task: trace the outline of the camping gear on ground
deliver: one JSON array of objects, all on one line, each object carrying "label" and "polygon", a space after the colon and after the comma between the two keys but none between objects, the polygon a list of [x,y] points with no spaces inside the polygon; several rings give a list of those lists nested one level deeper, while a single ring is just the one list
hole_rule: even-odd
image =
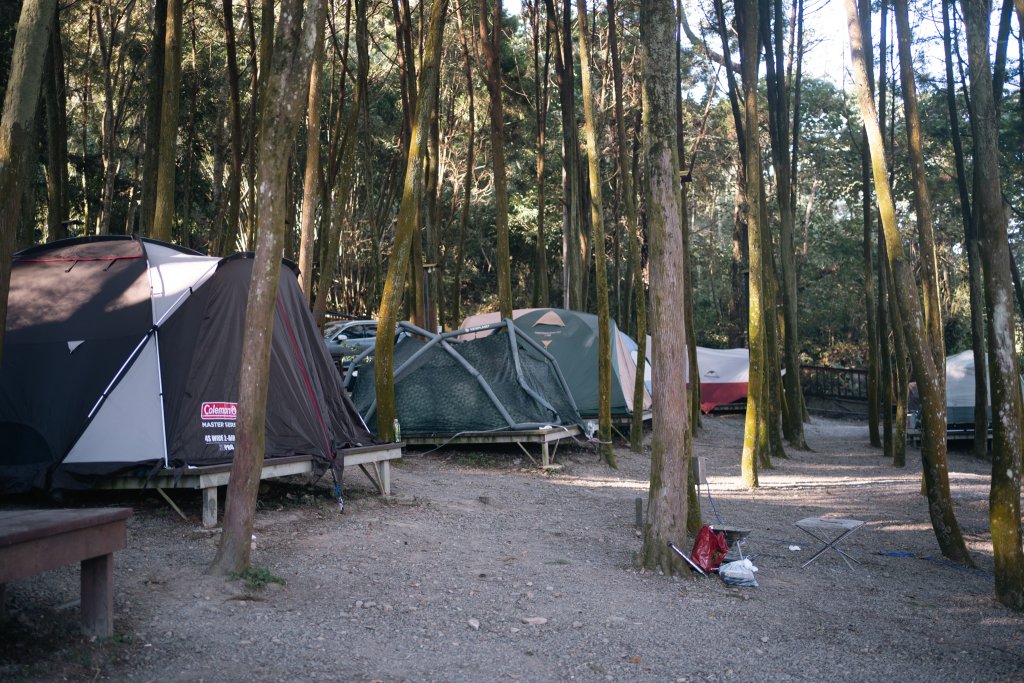
[{"label": "camping gear on ground", "polygon": [[[3,362],[0,368],[0,494],[31,490],[88,488],[97,479],[121,474],[141,476],[158,469],[229,463],[234,455],[237,406],[244,323],[253,263],[251,256],[207,257],[195,251],[147,239],[113,236],[64,240],[28,249],[14,255]],[[373,444],[373,439],[350,403],[299,287],[295,265],[286,261],[280,276],[274,320],[266,422],[265,457],[310,456],[319,472],[330,466],[340,475],[340,449]]]},{"label": "camping gear on ground", "polygon": [[[515,326],[540,344],[555,358],[575,401],[581,416],[585,418],[597,418],[599,410],[598,383],[598,317],[592,314],[553,308],[519,309],[512,312]],[[613,416],[622,417],[632,415],[636,364],[627,337],[611,319],[610,326],[612,362],[611,411]],[[479,326],[500,321],[500,314],[496,312],[467,317],[463,322],[464,340],[492,334],[492,331],[478,329]],[[644,395],[642,411],[651,411],[651,396],[648,389]],[[633,351],[637,348],[634,341],[631,346]]]},{"label": "camping gear on ground", "polygon": [[696,564],[705,572],[715,571],[721,564],[728,550],[724,534],[717,532],[709,525],[703,525],[697,534],[690,558]]},{"label": "camping gear on ground", "polygon": [[[397,418],[404,436],[512,430],[535,430],[553,426],[584,425],[570,391],[554,359],[539,343],[507,320],[488,324],[477,339],[461,340],[464,330],[434,334],[405,322],[399,323],[400,333],[394,351],[394,386]],[[376,390],[372,349],[368,349],[351,364],[344,382],[351,391],[354,404],[369,426],[376,423]]]},{"label": "camping gear on ground", "polygon": [[[713,531],[721,533],[724,537],[730,552],[735,551],[736,559],[741,560],[745,559],[743,553],[742,547],[747,536],[751,533],[752,529],[746,528],[731,527],[716,525],[711,526]],[[726,561],[732,558],[727,557]]]},{"label": "camping gear on ground", "polygon": [[860,564],[860,561],[848,554],[836,545],[841,541],[849,536],[866,524],[862,520],[825,517],[812,517],[797,521],[795,525],[814,539],[825,545],[801,566],[805,567],[812,563],[828,550],[833,550],[840,554],[848,566],[853,569],[850,559]]},{"label": "camping gear on ground", "polygon": [[718,570],[719,577],[728,585],[751,587],[758,587],[758,583],[754,575],[758,570],[749,559],[737,560],[739,561],[727,562],[721,565]]},{"label": "camping gear on ground", "polygon": [[670,549],[682,558],[687,564],[691,570],[696,572],[703,576],[707,577],[707,573],[686,554],[673,543],[669,542],[668,544]]}]

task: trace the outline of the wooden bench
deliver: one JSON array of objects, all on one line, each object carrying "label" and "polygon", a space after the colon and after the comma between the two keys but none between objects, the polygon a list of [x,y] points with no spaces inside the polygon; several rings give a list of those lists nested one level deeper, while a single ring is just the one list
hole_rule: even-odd
[{"label": "wooden bench", "polygon": [[76,562],[81,562],[81,619],[83,632],[90,636],[107,637],[113,636],[113,552],[126,547],[126,521],[132,514],[131,509],[121,508],[67,510],[26,510],[0,511],[0,607],[2,607],[5,583]]}]

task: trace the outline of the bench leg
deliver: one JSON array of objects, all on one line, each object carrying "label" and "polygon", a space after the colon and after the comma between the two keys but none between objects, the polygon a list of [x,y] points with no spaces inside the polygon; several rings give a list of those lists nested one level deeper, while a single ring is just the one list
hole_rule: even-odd
[{"label": "bench leg", "polygon": [[108,554],[81,561],[81,608],[82,630],[87,635],[105,638],[113,635],[113,555]]},{"label": "bench leg", "polygon": [[217,495],[218,487],[214,486],[202,489],[203,499],[202,523],[204,528],[212,528],[217,525],[218,515],[218,502]]},{"label": "bench leg", "polygon": [[380,481],[380,485],[382,490],[382,494],[390,497],[391,492],[390,462],[384,459],[380,464],[380,469],[379,473]]}]

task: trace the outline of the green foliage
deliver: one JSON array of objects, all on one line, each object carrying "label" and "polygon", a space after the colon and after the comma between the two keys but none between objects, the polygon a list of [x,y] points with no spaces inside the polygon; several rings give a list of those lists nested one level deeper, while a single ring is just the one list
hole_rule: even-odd
[{"label": "green foliage", "polygon": [[246,588],[251,591],[262,591],[270,584],[286,585],[285,579],[275,575],[269,570],[265,568],[250,567],[240,572],[234,572],[230,573],[229,578],[233,581],[244,581]]}]

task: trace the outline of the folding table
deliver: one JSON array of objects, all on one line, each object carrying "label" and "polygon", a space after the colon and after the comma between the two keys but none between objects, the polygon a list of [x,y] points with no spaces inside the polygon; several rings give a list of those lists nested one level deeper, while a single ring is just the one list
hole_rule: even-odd
[{"label": "folding table", "polygon": [[860,520],[839,518],[812,517],[803,519],[795,523],[797,527],[818,541],[825,545],[801,566],[806,567],[829,549],[835,550],[843,557],[849,567],[853,569],[850,559],[859,564],[859,560],[850,556],[836,545],[841,541],[863,526],[864,522]]}]

